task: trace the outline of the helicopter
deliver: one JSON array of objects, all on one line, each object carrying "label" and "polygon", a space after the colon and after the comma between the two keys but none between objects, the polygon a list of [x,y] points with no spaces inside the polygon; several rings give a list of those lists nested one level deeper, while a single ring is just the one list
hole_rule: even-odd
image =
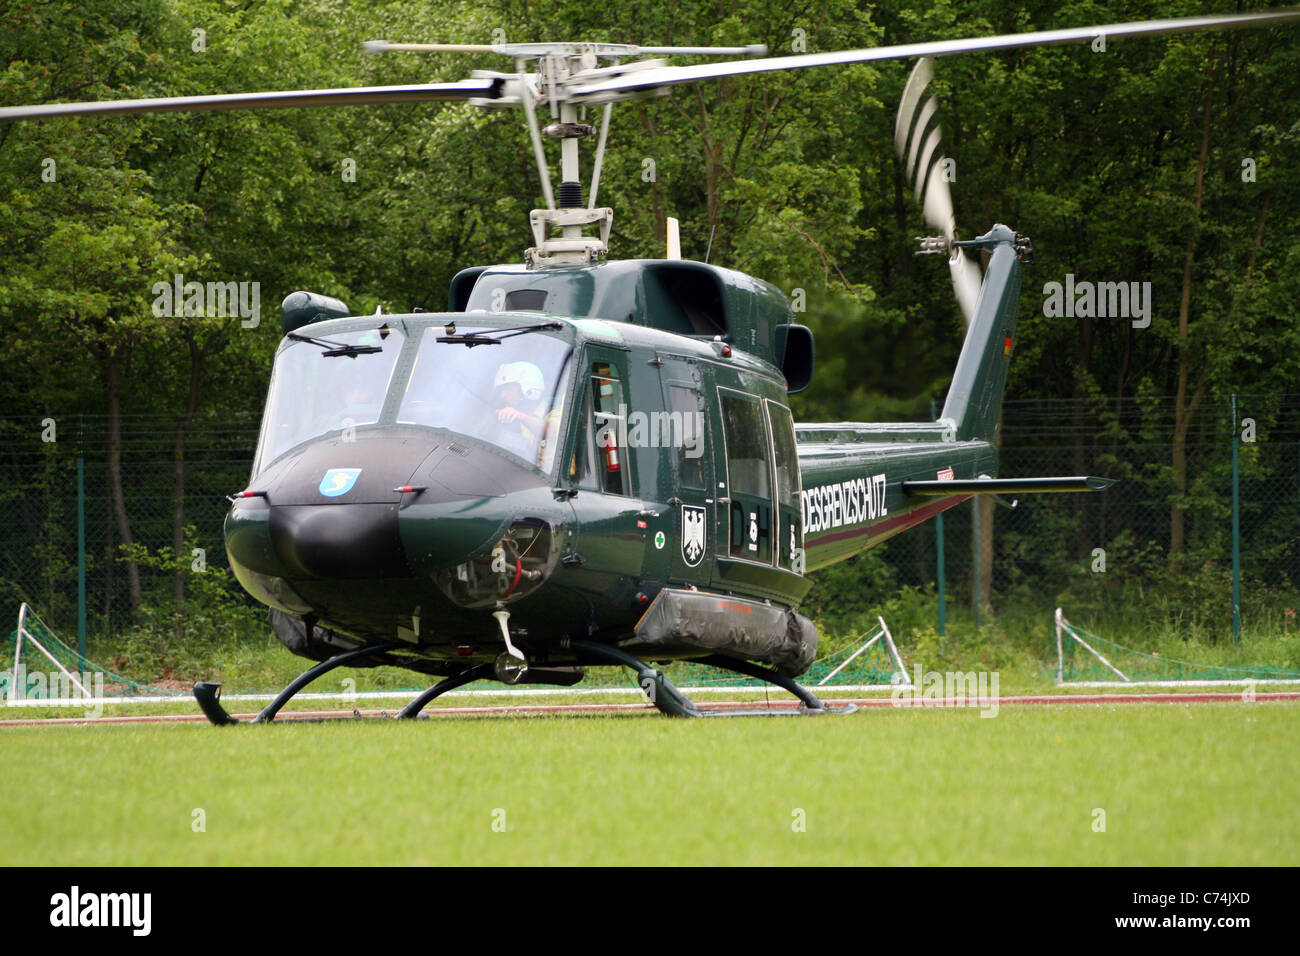
[{"label": "helicopter", "polygon": [[[854,705],[830,706],[796,681],[817,657],[817,627],[798,610],[818,569],[856,555],[973,497],[1101,491],[1113,482],[1094,476],[998,478],[997,430],[1015,337],[1021,269],[1033,260],[1032,240],[1001,223],[972,239],[958,239],[934,98],[926,95],[936,57],[966,52],[1289,23],[1300,18],[1293,8],[773,57],[762,47],[661,47],[573,42],[478,45],[368,42],[371,52],[487,53],[513,59],[513,72],[475,71],[468,80],[443,84],[268,92],[1,107],[0,121],[56,116],[454,101],[523,111],[546,205],[530,212],[531,242],[520,263],[466,267],[451,280],[446,311],[359,315],[329,295],[298,290],[282,302],[282,325],[249,485],[231,496],[223,533],[230,566],[247,593],[270,608],[272,630],[289,651],[317,662],[286,687],[252,722],[268,724],[303,687],[336,667],[394,665],[439,678],[396,715],[411,720],[440,695],[475,681],[572,686],[594,665],[628,666],[655,708],[673,717],[710,716],[670,682],[662,663],[692,660],[761,680],[793,693],[803,714],[849,713]],[[941,414],[934,422],[796,424],[788,400],[813,380],[816,343],[779,288],[738,271],[682,258],[675,220],[669,220],[665,259],[609,259],[613,209],[596,204],[614,103],[716,78],[897,58],[919,58],[900,102],[893,145],[934,236],[920,237],[920,253],[945,256],[967,332]],[[215,682],[198,682],[194,697],[212,724],[233,725]],[[559,140],[560,182],[554,191],[544,140]],[[578,149],[593,136],[597,145],[584,191]],[[721,62],[670,67],[673,55],[728,57]]]}]

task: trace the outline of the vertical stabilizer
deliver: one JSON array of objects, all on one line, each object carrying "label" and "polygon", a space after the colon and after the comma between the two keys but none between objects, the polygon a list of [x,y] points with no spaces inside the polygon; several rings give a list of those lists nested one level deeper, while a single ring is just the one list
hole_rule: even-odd
[{"label": "vertical stabilizer", "polygon": [[982,439],[992,441],[996,435],[1009,364],[1015,340],[1021,263],[1029,259],[1029,243],[1004,225],[995,225],[983,236],[965,245],[987,249],[991,254],[975,309],[945,402],[941,419],[951,430],[957,440]]}]

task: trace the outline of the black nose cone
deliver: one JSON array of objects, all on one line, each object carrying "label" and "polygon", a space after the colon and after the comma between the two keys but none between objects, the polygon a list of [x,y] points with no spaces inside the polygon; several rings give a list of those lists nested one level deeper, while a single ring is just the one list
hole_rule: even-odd
[{"label": "black nose cone", "polygon": [[324,506],[305,505],[272,507],[270,514],[270,535],[275,552],[291,578],[309,577],[330,579],[407,578],[412,576],[399,536],[397,504],[359,503]]}]

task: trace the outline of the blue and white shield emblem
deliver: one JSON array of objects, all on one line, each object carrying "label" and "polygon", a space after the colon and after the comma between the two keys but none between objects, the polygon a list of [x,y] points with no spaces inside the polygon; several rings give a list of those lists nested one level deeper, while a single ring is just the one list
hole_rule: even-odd
[{"label": "blue and white shield emblem", "polygon": [[337,497],[348,493],[353,487],[362,470],[358,468],[339,468],[328,470],[320,482],[319,491],[322,495],[329,497]]}]

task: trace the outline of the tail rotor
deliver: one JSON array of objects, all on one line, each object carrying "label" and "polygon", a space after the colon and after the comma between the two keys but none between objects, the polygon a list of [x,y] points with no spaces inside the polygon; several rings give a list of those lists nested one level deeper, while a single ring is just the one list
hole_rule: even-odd
[{"label": "tail rotor", "polygon": [[914,69],[904,90],[896,120],[895,137],[896,152],[905,174],[922,208],[923,218],[929,227],[940,232],[938,237],[922,238],[922,252],[947,254],[954,291],[967,325],[973,320],[982,282],[980,268],[957,246],[956,223],[948,175],[951,166],[941,152],[941,131],[937,117],[937,103],[933,96],[926,97],[926,89],[933,77],[932,59],[922,56]]}]

